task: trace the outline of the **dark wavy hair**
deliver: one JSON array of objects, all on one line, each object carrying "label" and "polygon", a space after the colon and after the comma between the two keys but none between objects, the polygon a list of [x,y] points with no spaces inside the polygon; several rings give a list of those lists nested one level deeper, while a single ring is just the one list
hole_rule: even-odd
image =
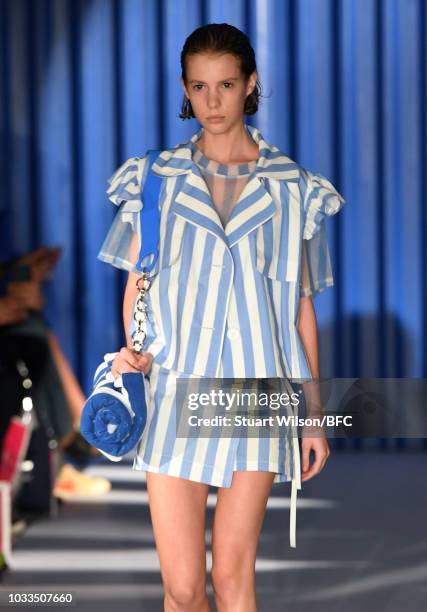
[{"label": "dark wavy hair", "polygon": [[[182,79],[186,85],[187,79],[185,61],[188,56],[200,53],[230,53],[240,61],[240,68],[247,82],[252,73],[257,70],[256,65],[255,53],[246,34],[237,28],[227,23],[210,23],[195,29],[187,38],[181,52],[181,61]],[[261,86],[257,78],[254,90],[245,100],[244,111],[245,115],[252,115],[257,112],[261,93]],[[184,95],[179,117],[184,120],[195,117],[190,100]]]}]

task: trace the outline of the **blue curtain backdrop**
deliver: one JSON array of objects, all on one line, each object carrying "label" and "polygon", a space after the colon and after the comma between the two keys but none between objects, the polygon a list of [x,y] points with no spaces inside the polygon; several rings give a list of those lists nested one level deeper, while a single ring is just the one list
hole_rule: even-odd
[{"label": "blue curtain backdrop", "polygon": [[195,120],[183,122],[178,117],[182,96],[179,59],[184,40],[193,29],[206,22],[230,22],[248,33],[255,49],[265,98],[253,122],[266,138],[304,166],[329,178],[348,201],[342,212],[327,223],[336,286],[315,298],[320,336],[321,372],[323,376],[412,377],[427,376],[426,262],[426,81],[427,61],[426,2],[422,0],[205,0],[14,0],[0,2],[1,256],[25,252],[39,245],[63,245],[65,253],[47,289],[49,323],[57,333],[85,391],[89,391],[94,368],[104,353],[119,348],[123,341],[121,305],[125,274],[95,259],[116,210],[106,197],[107,179],[127,157],[143,155],[147,148],[171,146],[188,138],[199,127]]}]

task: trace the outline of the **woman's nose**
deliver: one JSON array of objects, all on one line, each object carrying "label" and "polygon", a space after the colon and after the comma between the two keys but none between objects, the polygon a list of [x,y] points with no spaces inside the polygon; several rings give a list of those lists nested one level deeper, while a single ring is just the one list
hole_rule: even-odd
[{"label": "woman's nose", "polygon": [[216,94],[208,94],[207,99],[207,107],[213,109],[218,107],[220,103],[219,100],[219,96]]}]

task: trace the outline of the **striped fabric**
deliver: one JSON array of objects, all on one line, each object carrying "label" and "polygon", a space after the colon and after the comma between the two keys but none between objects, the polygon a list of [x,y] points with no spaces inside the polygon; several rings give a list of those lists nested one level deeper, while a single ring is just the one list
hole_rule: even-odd
[{"label": "striped fabric", "polygon": [[193,160],[197,164],[208,187],[213,202],[222,224],[225,227],[232,210],[248,179],[255,170],[256,166],[256,160],[250,162],[245,164],[231,164],[225,165],[210,159],[203,154],[196,146],[193,155]]},{"label": "striped fabric", "polygon": [[334,284],[325,223],[321,222],[320,230],[309,240],[303,240],[302,245],[302,264],[300,284],[300,296],[314,296],[323,291],[325,288],[330,287]]},{"label": "striped fabric", "polygon": [[[229,486],[234,469],[266,469],[275,472],[274,483],[292,480],[290,535],[291,546],[295,546],[296,490],[301,488],[298,439],[246,440],[221,439],[217,447],[209,446],[206,439],[177,439],[175,435],[175,382],[177,377],[266,378],[272,377],[311,378],[308,362],[297,328],[300,295],[313,295],[333,284],[324,220],[341,209],[345,201],[328,180],[303,168],[265,140],[256,128],[245,124],[246,130],[259,148],[259,157],[224,225],[214,203],[207,183],[194,157],[203,128],[188,141],[161,152],[153,165],[153,171],[164,178],[159,200],[160,215],[160,253],[148,298],[149,314],[146,350],[153,354],[154,360],[150,383],[152,391],[152,410],[134,462],[134,468],[169,473],[220,486]],[[109,198],[119,209],[98,258],[124,270],[134,270],[136,249],[130,246],[140,239],[139,212],[143,204],[138,196],[147,170],[145,158],[131,158],[110,178]]]}]

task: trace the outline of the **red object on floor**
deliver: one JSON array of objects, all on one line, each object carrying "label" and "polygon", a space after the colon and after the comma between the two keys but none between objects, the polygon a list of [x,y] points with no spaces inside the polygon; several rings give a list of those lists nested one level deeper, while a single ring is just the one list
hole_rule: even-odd
[{"label": "red object on floor", "polygon": [[9,424],[3,443],[3,447],[0,465],[0,481],[7,481],[13,485],[20,472],[21,467],[21,463],[24,458],[27,451],[31,433],[31,423],[25,424],[20,417],[12,417]]}]

